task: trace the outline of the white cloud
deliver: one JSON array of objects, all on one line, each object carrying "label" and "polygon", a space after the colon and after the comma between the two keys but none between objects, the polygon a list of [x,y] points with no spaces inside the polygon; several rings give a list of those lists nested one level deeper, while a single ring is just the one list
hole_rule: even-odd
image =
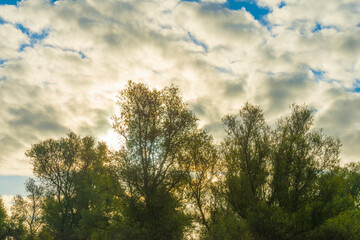
[{"label": "white cloud", "polygon": [[[273,11],[267,16],[268,26],[263,26],[245,9],[235,11],[222,8],[218,3],[166,1],[108,1],[92,0],[82,1],[59,1],[52,5],[42,0],[24,0],[17,6],[0,5],[0,16],[6,23],[0,26],[0,52],[0,59],[8,59],[0,67],[0,123],[2,127],[0,131],[0,174],[31,175],[31,168],[23,153],[31,144],[45,138],[62,136],[69,130],[111,139],[109,119],[113,112],[116,93],[129,79],[146,82],[151,86],[160,87],[173,83],[179,85],[186,99],[200,117],[202,125],[211,129],[218,138],[223,134],[220,119],[226,113],[233,112],[247,100],[261,105],[271,121],[288,111],[290,103],[306,103],[318,110],[316,125],[337,136],[343,141],[343,156],[346,161],[360,158],[354,144],[360,137],[359,117],[351,109],[358,109],[360,93],[350,92],[355,80],[360,78],[360,31],[359,2],[346,0],[338,1],[283,1],[287,5],[279,9],[280,0],[262,0],[257,3],[268,7]],[[35,39],[33,34],[47,33],[44,39]],[[29,30],[29,35],[21,32],[18,24]],[[312,71],[322,71],[322,76],[316,76]],[[321,27],[320,31],[314,31],[315,27]],[[341,114],[340,118],[333,116]]]},{"label": "white cloud", "polygon": [[15,58],[19,55],[18,51],[22,44],[24,44],[28,43],[28,37],[19,30],[10,24],[3,24],[1,25],[0,26],[0,35],[5,37],[0,38],[0,43],[1,59],[10,59]]}]

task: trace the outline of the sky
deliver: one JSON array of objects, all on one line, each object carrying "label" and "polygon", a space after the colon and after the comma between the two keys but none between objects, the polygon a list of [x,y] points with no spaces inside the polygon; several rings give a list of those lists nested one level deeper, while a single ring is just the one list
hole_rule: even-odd
[{"label": "sky", "polygon": [[325,133],[339,138],[343,143],[341,156],[343,162],[360,161],[360,2],[356,0],[246,0],[207,0],[189,1],[167,0],[146,0],[142,1],[100,0],[0,0],[0,195],[7,196],[24,193],[23,184],[28,176],[32,176],[31,164],[24,154],[31,144],[49,138],[59,138],[71,130],[83,136],[92,135],[116,148],[116,135],[112,132],[110,118],[116,112],[115,103],[118,92],[130,80],[147,83],[150,87],[159,88],[172,84],[178,85],[186,101],[199,118],[201,127],[209,129],[216,139],[221,139],[225,134],[220,120],[225,114],[234,113],[247,101],[260,105],[270,125],[275,123],[276,119],[289,113],[289,106],[294,103],[307,105],[314,110],[315,128],[322,128]]}]

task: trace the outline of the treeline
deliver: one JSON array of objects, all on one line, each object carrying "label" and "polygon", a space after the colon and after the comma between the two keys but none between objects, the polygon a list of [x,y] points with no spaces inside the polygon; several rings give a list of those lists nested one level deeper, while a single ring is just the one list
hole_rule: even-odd
[{"label": "treeline", "polygon": [[31,161],[36,180],[30,179],[26,184],[28,197],[16,196],[8,217],[2,203],[0,209],[0,233],[1,239],[123,239],[153,240],[186,239],[296,240],[311,239],[342,240],[360,239],[360,165],[354,163],[344,166],[339,164],[340,141],[312,128],[313,122],[312,111],[306,106],[292,105],[290,114],[278,120],[275,126],[271,128],[266,124],[262,110],[258,106],[246,103],[237,114],[225,116],[223,120],[226,136],[221,143],[215,144],[210,134],[197,126],[198,119],[189,109],[180,96],[178,88],[171,86],[161,90],[149,89],[146,85],[129,82],[118,98],[119,113],[113,117],[113,128],[119,134],[120,150],[115,152],[109,150],[105,143],[96,141],[92,136],[81,137],[73,133],[59,139],[48,139],[33,145],[26,153]]}]

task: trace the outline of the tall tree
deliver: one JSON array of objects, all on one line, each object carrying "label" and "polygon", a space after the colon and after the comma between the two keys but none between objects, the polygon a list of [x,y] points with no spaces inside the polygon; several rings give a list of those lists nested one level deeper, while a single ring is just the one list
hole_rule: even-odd
[{"label": "tall tree", "polygon": [[226,130],[227,136],[223,144],[223,151],[227,169],[226,180],[228,187],[228,198],[234,210],[242,217],[246,218],[249,211],[261,200],[265,200],[267,192],[266,186],[268,173],[268,167],[270,151],[269,142],[270,130],[265,121],[262,111],[259,106],[258,107],[247,102],[237,115],[228,115],[223,120]]},{"label": "tall tree", "polygon": [[75,185],[76,196],[74,200],[76,208],[79,212],[80,216],[79,224],[75,230],[78,239],[116,239],[117,231],[116,226],[122,213],[121,206],[121,199],[119,198],[123,193],[121,186],[118,184],[118,180],[111,165],[111,155],[105,143],[100,143],[96,145],[95,138],[87,137],[82,139],[83,145],[81,152],[82,166],[76,174]]},{"label": "tall tree", "polygon": [[47,226],[54,235],[56,239],[70,239],[74,235],[73,230],[77,215],[74,206],[75,189],[74,182],[74,176],[76,172],[80,167],[79,157],[80,153],[81,139],[73,133],[70,133],[67,138],[62,138],[58,140],[49,139],[33,145],[31,149],[26,154],[31,159],[35,176],[41,180],[45,187],[47,198],[45,203],[44,216]]},{"label": "tall tree", "polygon": [[26,187],[26,191],[29,193],[27,197],[28,201],[28,203],[25,209],[26,211],[26,215],[27,217],[25,221],[29,231],[29,235],[28,239],[33,240],[35,239],[41,229],[42,223],[42,209],[41,209],[43,202],[43,187],[37,185],[34,179],[30,178],[31,179],[28,179],[25,185]]},{"label": "tall tree", "polygon": [[204,130],[199,130],[193,132],[186,143],[186,149],[179,158],[179,169],[184,170],[186,184],[185,184],[184,189],[188,200],[186,204],[188,209],[193,209],[192,213],[197,221],[206,228],[206,231],[210,231],[209,220],[211,211],[215,206],[214,197],[212,193],[213,188],[220,177],[221,172],[218,161],[217,150],[212,141],[213,141],[212,137]]},{"label": "tall tree", "polygon": [[273,142],[272,149],[274,150],[272,156],[272,192],[271,201],[275,201],[283,208],[290,212],[295,211],[308,201],[309,191],[319,176],[334,169],[339,163],[340,141],[332,137],[324,135],[321,131],[312,130],[313,118],[311,110],[305,106],[293,105],[291,115],[279,120],[276,128],[273,134]]},{"label": "tall tree", "polygon": [[310,239],[317,230],[330,219],[336,217],[344,210],[354,209],[354,204],[350,192],[339,186],[346,183],[345,177],[338,174],[339,162],[339,150],[341,145],[338,139],[325,135],[320,131],[312,129],[313,119],[311,110],[305,106],[293,105],[289,116],[279,119],[273,132],[266,124],[262,112],[259,107],[247,103],[240,111],[238,115],[231,115],[224,118],[227,136],[223,144],[224,157],[227,165],[226,180],[226,193],[228,202],[238,217],[238,221],[246,221],[255,239]]},{"label": "tall tree", "polygon": [[114,129],[123,137],[125,144],[122,150],[118,153],[119,172],[120,176],[126,186],[126,190],[129,197],[128,204],[130,210],[129,215],[131,226],[138,229],[139,234],[131,237],[138,239],[181,239],[187,222],[184,213],[179,209],[180,203],[175,193],[177,188],[181,185],[185,174],[179,168],[179,155],[183,152],[189,137],[196,128],[196,119],[182,99],[177,88],[172,86],[161,90],[151,89],[142,83],[137,84],[130,81],[125,89],[120,92],[118,104],[120,112],[114,119]]}]

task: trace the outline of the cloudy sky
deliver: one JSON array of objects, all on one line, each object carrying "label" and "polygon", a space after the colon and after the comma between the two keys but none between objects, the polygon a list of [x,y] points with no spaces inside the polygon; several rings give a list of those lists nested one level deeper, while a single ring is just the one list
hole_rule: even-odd
[{"label": "cloudy sky", "polygon": [[29,161],[23,154],[32,144],[50,137],[58,138],[71,131],[84,135],[90,134],[113,144],[115,137],[111,129],[109,120],[115,110],[114,105],[117,92],[130,79],[159,88],[173,83],[179,86],[186,100],[199,117],[201,126],[208,128],[218,140],[223,134],[221,118],[224,114],[235,112],[244,102],[249,101],[261,105],[270,124],[278,117],[289,112],[289,105],[293,103],[307,104],[315,111],[315,127],[324,129],[327,134],[339,137],[343,144],[342,157],[344,162],[360,160],[360,2],[356,0],[228,0],[187,1],[171,0],[147,0],[143,1],[99,0],[0,0],[0,195],[12,195],[23,191],[22,181],[33,173]]}]

